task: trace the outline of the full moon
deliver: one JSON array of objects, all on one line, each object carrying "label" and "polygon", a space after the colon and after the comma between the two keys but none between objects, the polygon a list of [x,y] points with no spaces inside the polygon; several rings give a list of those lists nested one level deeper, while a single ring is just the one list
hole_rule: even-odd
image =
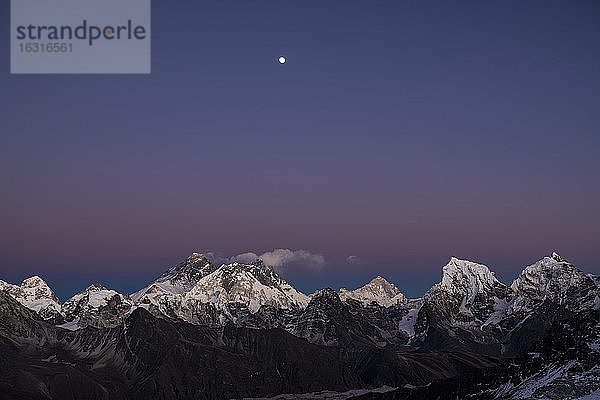
[{"label": "full moon", "polygon": [[280,64],[284,64],[286,62],[286,58],[282,56],[281,55],[278,59],[278,61]]}]

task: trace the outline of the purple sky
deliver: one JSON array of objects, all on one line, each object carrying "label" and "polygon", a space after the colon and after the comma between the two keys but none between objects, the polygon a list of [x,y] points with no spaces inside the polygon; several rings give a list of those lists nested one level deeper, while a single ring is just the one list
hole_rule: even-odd
[{"label": "purple sky", "polygon": [[[380,272],[410,295],[419,295],[437,280],[450,255],[484,262],[509,282],[522,267],[556,250],[586,271],[600,273],[600,5],[595,1],[409,2],[391,1],[257,1],[153,2],[151,76],[9,75],[9,2],[0,2],[0,94],[0,279],[16,282],[33,273],[45,277],[63,299],[96,280],[123,292],[133,291],[194,250],[208,249],[227,256],[250,251],[260,253],[278,248],[305,249],[325,256],[327,263],[319,272],[296,266],[282,274],[307,293],[325,285],[354,287]],[[344,263],[350,254],[362,258],[361,265]],[[276,63],[281,53],[289,60],[284,66]]]}]

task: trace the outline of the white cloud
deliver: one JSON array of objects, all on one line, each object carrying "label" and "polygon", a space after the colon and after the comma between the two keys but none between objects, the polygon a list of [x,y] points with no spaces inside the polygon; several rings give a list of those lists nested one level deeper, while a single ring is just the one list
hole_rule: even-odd
[{"label": "white cloud", "polygon": [[255,261],[260,257],[255,253],[251,252],[247,252],[232,257],[230,258],[230,262],[246,263],[250,263]]},{"label": "white cloud", "polygon": [[327,264],[323,255],[311,253],[310,251],[306,250],[274,249],[273,251],[267,252],[260,255],[254,252],[246,252],[230,257],[223,257],[213,252],[207,251],[203,253],[210,261],[217,265],[226,264],[235,262],[242,263],[251,263],[260,258],[264,263],[277,269],[294,268],[292,267],[306,268],[314,270],[318,270]]},{"label": "white cloud", "polygon": [[274,267],[275,268],[281,268],[292,265],[297,266],[306,267],[314,269],[319,269],[325,265],[325,257],[319,254],[314,254],[306,250],[275,249],[271,252],[268,252],[261,255],[260,258],[266,264]]},{"label": "white cloud", "polygon": [[237,255],[230,258],[230,262],[250,263],[260,258],[264,263],[277,269],[281,269],[291,267],[300,267],[312,269],[319,269],[326,264],[325,257],[319,254],[314,254],[306,250],[275,249],[272,251],[263,253],[260,256],[253,252],[248,252]]},{"label": "white cloud", "polygon": [[362,262],[362,261],[359,257],[354,255],[351,255],[347,257],[346,262],[349,264],[354,264],[352,265],[361,264]]},{"label": "white cloud", "polygon": [[202,253],[210,262],[218,266],[222,265],[220,264],[225,264],[229,262],[229,259],[218,254],[214,252],[208,251],[206,251]]}]

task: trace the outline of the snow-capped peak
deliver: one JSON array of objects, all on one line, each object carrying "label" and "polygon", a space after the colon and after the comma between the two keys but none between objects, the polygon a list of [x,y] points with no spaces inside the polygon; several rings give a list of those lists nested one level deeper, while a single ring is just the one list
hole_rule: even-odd
[{"label": "snow-capped peak", "polygon": [[62,306],[62,311],[68,324],[62,326],[72,329],[89,325],[100,328],[105,327],[112,327],[120,324],[125,316],[131,309],[133,304],[130,298],[96,283],[91,285],[65,302]]},{"label": "snow-capped peak", "polygon": [[385,307],[388,307],[392,305],[406,302],[406,298],[395,285],[391,283],[381,276],[377,276],[365,285],[355,290],[351,291],[344,288],[340,289],[339,294],[340,298],[343,300],[350,298],[360,301],[365,304],[369,304],[373,302]]},{"label": "snow-capped peak", "polygon": [[213,272],[216,268],[203,253],[194,252],[180,263],[170,268],[149,285],[137,292],[131,295],[132,299],[136,301],[142,301],[146,294],[153,296],[163,294],[182,294],[188,291],[195,286],[200,279]]},{"label": "snow-capped peak", "polygon": [[58,298],[44,280],[38,276],[34,276],[24,280],[19,286],[0,281],[0,290],[6,291],[16,300],[24,306],[38,313],[43,318],[47,320],[60,318],[60,307]]},{"label": "snow-capped peak", "polygon": [[50,289],[46,282],[40,277],[36,275],[28,278],[24,279],[22,283],[21,282],[21,287],[26,288],[33,288],[37,287],[45,289]]},{"label": "snow-capped peak", "polygon": [[477,328],[481,322],[488,320],[492,314],[499,311],[499,305],[503,304],[509,293],[509,288],[495,278],[495,274],[485,265],[453,257],[443,268],[443,276],[441,281],[433,286],[424,296],[425,302],[431,305],[448,319],[460,325]]},{"label": "snow-capped peak", "polygon": [[307,304],[309,297],[298,291],[276,274],[272,267],[267,266],[259,260],[250,264],[235,263],[223,265],[213,272],[203,278],[188,292],[184,296],[185,302],[196,302],[213,304],[217,309],[225,309],[228,303],[241,303],[247,306],[250,312],[254,313],[263,305],[269,305],[282,309],[304,308]]},{"label": "snow-capped peak", "polygon": [[436,285],[438,289],[442,289],[453,294],[458,293],[462,293],[468,295],[468,300],[472,300],[478,293],[488,291],[493,289],[500,285],[504,286],[501,282],[497,280],[494,273],[490,271],[487,266],[473,262],[452,257],[450,261],[443,268],[443,276],[441,282]]},{"label": "snow-capped peak", "polygon": [[553,252],[551,256],[551,258],[552,258],[558,262],[562,262],[565,261],[557,252]]},{"label": "snow-capped peak", "polygon": [[533,264],[526,267],[516,279],[511,283],[511,288],[516,291],[522,290],[526,291],[530,289],[545,292],[548,285],[555,279],[563,275],[585,275],[567,262],[562,259],[556,252],[550,256],[545,257]]},{"label": "snow-capped peak", "polygon": [[595,281],[586,274],[555,253],[549,257],[545,257],[537,262],[525,268],[519,276],[512,282],[511,287],[519,296],[527,298],[534,302],[549,300],[566,306],[571,309],[577,309],[591,307],[595,299],[597,288]]},{"label": "snow-capped peak", "polygon": [[175,288],[188,289],[192,287],[198,280],[215,270],[206,256],[200,253],[194,252],[180,263],[172,267],[160,276],[155,282],[166,283],[170,283]]},{"label": "snow-capped peak", "polygon": [[319,298],[330,298],[335,299],[339,297],[339,296],[333,289],[329,288],[325,288],[316,291],[312,294],[312,298],[318,299]]}]

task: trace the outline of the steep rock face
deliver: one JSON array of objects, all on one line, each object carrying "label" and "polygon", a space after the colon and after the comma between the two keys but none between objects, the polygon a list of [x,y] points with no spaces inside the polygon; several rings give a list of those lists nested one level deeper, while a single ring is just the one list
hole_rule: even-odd
[{"label": "steep rock face", "polygon": [[208,259],[205,255],[195,252],[178,264],[170,268],[148,286],[131,295],[132,299],[137,302],[151,302],[153,299],[161,294],[181,294],[187,292],[196,285],[199,280],[213,272],[216,268]]},{"label": "steep rock face", "polygon": [[47,332],[47,326],[51,326],[45,323],[37,312],[25,307],[8,293],[0,290],[0,339],[7,340],[12,344],[22,342],[30,343],[39,341],[39,344],[45,344],[49,339]]},{"label": "steep rock face", "polygon": [[[514,343],[510,347],[514,348],[515,341],[520,342],[518,337],[523,325],[532,323],[538,327],[546,326],[552,315],[568,312],[574,313],[598,309],[600,305],[598,287],[594,278],[584,273],[562,258],[557,253],[553,253],[551,257],[546,257],[524,269],[511,285],[511,293],[499,306],[497,311],[493,313],[484,325],[492,325],[498,327],[504,336],[501,340]],[[538,329],[528,329],[528,341],[532,340],[531,334]]]},{"label": "steep rock face", "polygon": [[34,276],[24,280],[20,286],[13,285],[0,280],[0,291],[5,291],[17,301],[27,308],[36,312],[45,320],[56,323],[62,321],[61,309],[58,298],[42,278]]},{"label": "steep rock face", "polygon": [[239,327],[257,329],[272,329],[279,328],[291,333],[296,323],[298,315],[301,311],[298,309],[283,309],[269,305],[264,305],[260,307],[258,311],[252,313],[246,305],[239,303],[229,303],[227,306],[227,314],[230,317],[220,324],[225,325]]},{"label": "steep rock face", "polygon": [[294,335],[305,338],[312,343],[331,346],[364,345],[383,347],[389,344],[402,344],[407,342],[407,335],[398,329],[398,322],[402,317],[402,311],[396,311],[392,308],[388,309],[373,303],[366,307],[360,302],[352,299],[342,302],[337,292],[328,288],[315,293],[307,307],[301,312],[297,318],[295,325],[291,331]]},{"label": "steep rock face", "polygon": [[505,299],[509,293],[507,286],[496,279],[495,274],[491,272],[487,266],[469,261],[452,258],[448,264],[443,268],[443,276],[441,282],[435,285],[425,296],[426,300],[444,306],[444,310],[449,317],[461,322],[485,322],[494,309],[497,299]]},{"label": "steep rock face", "polygon": [[416,333],[416,325],[418,321],[418,316],[421,309],[423,305],[423,299],[419,298],[417,299],[410,299],[403,305],[402,310],[402,318],[398,322],[398,329],[406,334],[410,339],[408,340],[412,341],[415,337]]},{"label": "steep rock face", "polygon": [[511,304],[509,313],[524,310],[528,311],[545,301],[550,301],[562,305],[570,311],[580,311],[595,308],[598,291],[598,287],[594,279],[560,257],[556,252],[550,257],[546,257],[532,265],[526,267],[515,281],[511,285],[512,290],[517,294],[515,301]]},{"label": "steep rock face", "polygon": [[127,314],[132,310],[133,303],[129,297],[120,294],[113,290],[110,290],[99,284],[93,284],[67,301],[62,306],[62,313],[64,314],[66,323],[60,326],[71,329],[83,328],[87,326],[91,326],[97,328],[107,328],[114,327],[122,323]]},{"label": "steep rock face", "polygon": [[331,289],[327,288],[313,294],[309,304],[299,317],[296,328],[293,333],[297,336],[305,338],[312,343],[327,345],[337,344],[342,340],[346,340],[350,332],[348,328],[352,321],[352,316],[347,307],[341,300],[338,294]]},{"label": "steep rock face", "polygon": [[346,300],[350,298],[360,301],[367,305],[373,302],[385,307],[405,303],[407,299],[396,286],[389,282],[384,278],[379,275],[364,286],[352,291],[350,291],[344,288],[340,289],[339,295],[342,300]]},{"label": "steep rock face", "polygon": [[[170,268],[148,286],[131,295],[132,300],[138,305],[144,308],[156,316],[177,319],[186,318],[186,311],[182,309],[183,303],[183,295],[190,290],[203,278],[216,270],[216,266],[203,254],[194,252],[184,260],[178,264]],[[198,316],[194,319],[199,323],[212,323],[214,319],[214,312],[209,308],[205,311],[206,317]]]},{"label": "steep rock face", "polygon": [[478,389],[476,393],[486,394],[488,398],[501,399],[533,399],[537,400],[556,399],[575,400],[590,394],[589,400],[598,398],[592,393],[600,390],[600,353],[597,345],[600,341],[600,314],[595,310],[573,312],[551,301],[545,301],[536,308],[536,312],[517,326],[507,346],[507,351],[502,355],[506,358],[502,367],[483,377],[479,383],[471,386],[470,390]]},{"label": "steep rock face", "polygon": [[495,276],[487,266],[469,261],[452,258],[447,265],[443,267],[443,276],[441,282],[435,285],[425,294],[422,306],[418,313],[418,319],[415,325],[415,341],[434,347],[456,345],[466,345],[470,346],[476,343],[497,343],[497,326],[485,323],[495,314],[501,312],[505,309],[505,301],[512,291],[506,285],[497,280]]}]

